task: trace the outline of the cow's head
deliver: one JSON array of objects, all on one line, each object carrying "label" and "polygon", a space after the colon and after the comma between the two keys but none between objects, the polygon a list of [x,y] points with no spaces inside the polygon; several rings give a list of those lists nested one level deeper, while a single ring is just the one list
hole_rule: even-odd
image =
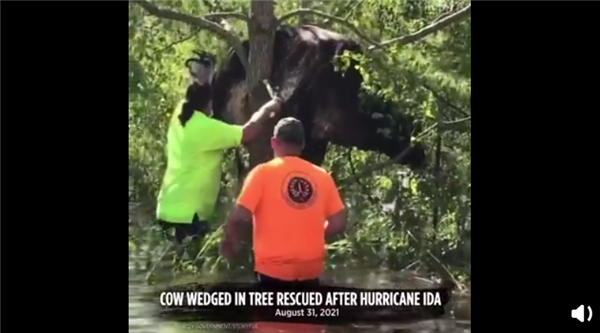
[{"label": "cow's head", "polygon": [[381,96],[363,91],[360,92],[360,109],[357,115],[353,117],[349,117],[348,121],[354,121],[362,124],[363,130],[355,133],[349,132],[349,135],[355,136],[356,146],[361,149],[378,151],[386,155],[390,158],[397,158],[399,163],[406,165],[415,170],[423,168],[426,162],[425,155],[425,148],[420,144],[415,144],[412,140],[418,133],[419,129],[415,127],[415,119],[407,114],[403,113],[398,104]]},{"label": "cow's head", "polygon": [[424,146],[418,144],[416,145],[411,142],[415,132],[414,122],[412,118],[399,112],[396,105],[377,96],[360,92],[358,99],[351,102],[360,105],[358,109],[349,106],[345,107],[345,102],[332,103],[330,107],[321,109],[315,116],[312,137],[316,139],[324,139],[330,142],[346,147],[355,147],[362,150],[381,152],[390,158],[400,157],[397,162],[416,170],[423,168],[426,162]]},{"label": "cow's head", "polygon": [[190,58],[185,61],[185,65],[188,69],[190,76],[195,84],[202,85],[209,84],[212,82],[216,61],[215,55],[202,51],[194,51],[195,57]]},{"label": "cow's head", "polygon": [[206,52],[194,52],[196,56],[188,59],[185,61],[185,65],[188,69],[191,81],[187,88],[185,98],[190,110],[200,110],[208,114],[212,114],[212,106],[210,101],[212,100],[212,82],[215,64],[215,56]]}]

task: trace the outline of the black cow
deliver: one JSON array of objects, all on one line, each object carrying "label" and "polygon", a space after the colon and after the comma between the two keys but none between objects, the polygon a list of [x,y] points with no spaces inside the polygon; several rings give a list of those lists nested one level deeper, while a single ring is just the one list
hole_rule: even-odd
[{"label": "black cow", "polygon": [[[307,140],[302,157],[318,165],[323,162],[329,142],[343,146],[381,152],[390,157],[395,157],[410,146],[413,127],[412,120],[393,111],[394,106],[376,96],[368,96],[361,90],[362,78],[358,71],[351,66],[344,72],[336,71],[333,63],[334,57],[342,55],[345,51],[360,52],[360,47],[355,41],[343,35],[314,26],[306,25],[299,27],[290,27],[278,29],[275,36],[273,68],[270,80],[271,84],[282,88],[284,96],[291,92],[284,90],[293,88],[292,93],[283,108],[281,117],[292,116],[301,120],[305,128]],[[249,110],[245,71],[238,57],[232,51],[222,66],[212,79],[212,90],[214,117],[230,123],[244,124],[254,110]],[[424,148],[420,146],[412,147],[399,162],[415,169],[423,167],[425,160]],[[249,44],[246,40],[243,44],[248,53]]]}]

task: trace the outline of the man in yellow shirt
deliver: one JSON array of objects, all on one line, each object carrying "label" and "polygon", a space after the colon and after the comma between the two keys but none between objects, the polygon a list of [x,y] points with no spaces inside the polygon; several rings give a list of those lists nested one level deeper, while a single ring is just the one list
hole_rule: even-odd
[{"label": "man in yellow shirt", "polygon": [[157,218],[165,230],[175,229],[175,241],[178,245],[188,236],[195,238],[204,236],[208,229],[208,219],[213,214],[220,188],[221,166],[225,150],[250,141],[258,135],[272,112],[277,115],[281,108],[281,100],[271,100],[260,108],[245,125],[232,125],[211,118],[212,114],[210,75],[211,59],[206,57],[193,60],[201,66],[191,71],[195,81],[187,88],[186,99],[177,107],[170,121],[167,138],[167,166],[157,203]]}]

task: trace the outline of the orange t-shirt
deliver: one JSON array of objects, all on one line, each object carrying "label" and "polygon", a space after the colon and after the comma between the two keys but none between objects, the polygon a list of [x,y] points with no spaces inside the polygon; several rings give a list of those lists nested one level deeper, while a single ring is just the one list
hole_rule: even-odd
[{"label": "orange t-shirt", "polygon": [[323,271],[325,246],[325,225],[327,217],[339,212],[344,206],[332,177],[324,169],[297,157],[276,158],[253,169],[247,177],[237,203],[251,211],[253,215],[253,241],[255,261],[255,270],[259,273],[275,278],[288,281],[314,279],[319,277]]}]

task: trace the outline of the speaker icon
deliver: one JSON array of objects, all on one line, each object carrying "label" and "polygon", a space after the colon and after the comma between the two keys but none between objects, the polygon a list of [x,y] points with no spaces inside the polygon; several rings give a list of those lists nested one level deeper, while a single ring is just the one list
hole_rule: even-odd
[{"label": "speaker icon", "polygon": [[[577,319],[581,322],[582,322],[586,321],[584,312],[585,306],[581,305],[576,309],[571,310],[571,317]],[[587,306],[588,312],[589,314],[587,320],[588,322],[591,321],[593,314],[592,310],[590,306]]]}]

